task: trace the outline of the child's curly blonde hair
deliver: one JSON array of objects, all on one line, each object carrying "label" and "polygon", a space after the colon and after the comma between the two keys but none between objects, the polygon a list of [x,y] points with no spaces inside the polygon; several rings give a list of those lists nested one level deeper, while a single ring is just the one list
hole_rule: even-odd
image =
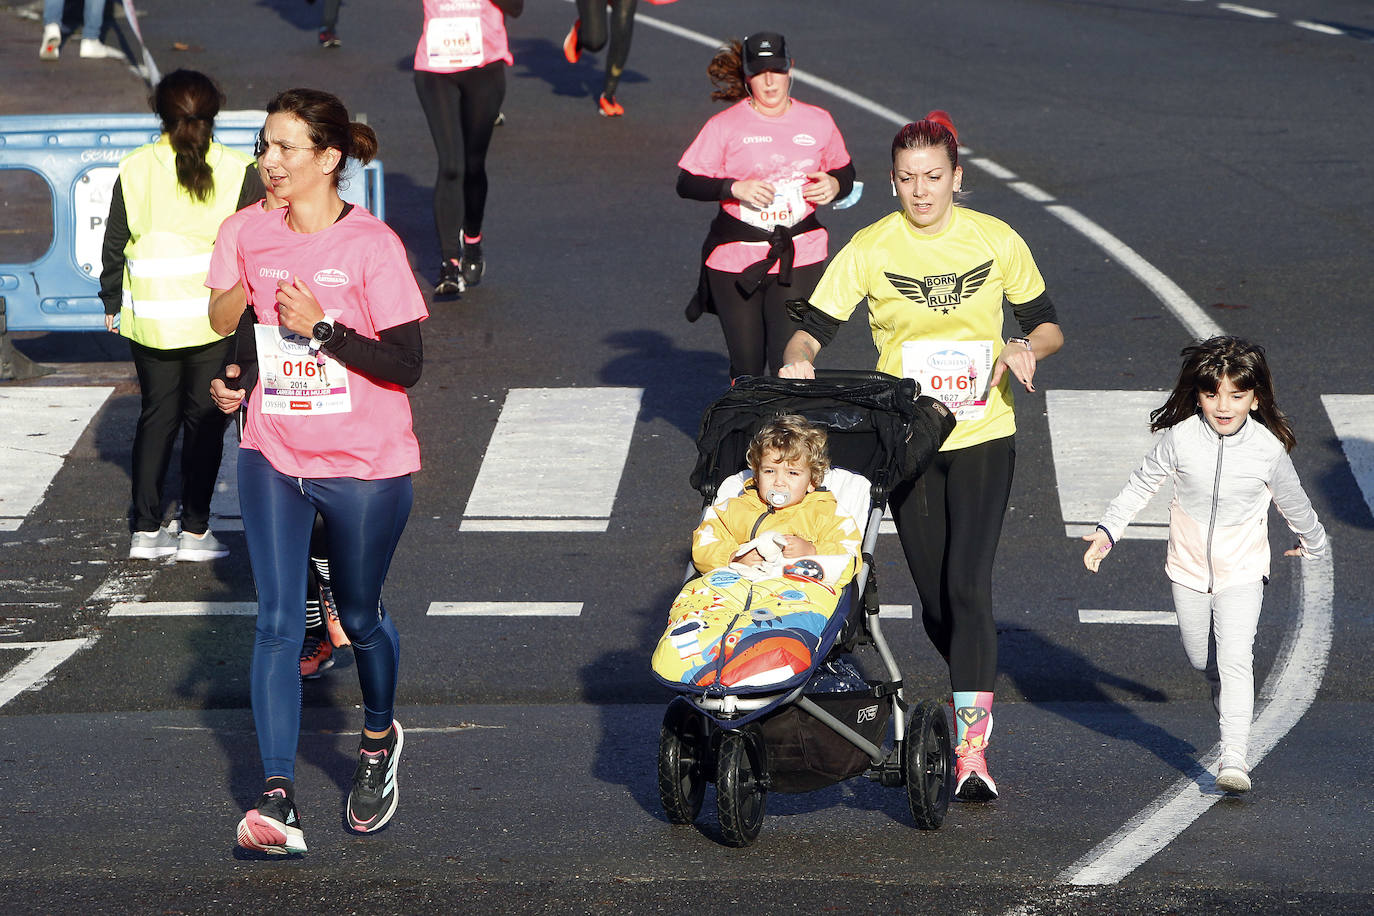
[{"label": "child's curly blonde hair", "polygon": [[827,432],[822,428],[814,425],[800,415],[779,415],[765,424],[753,438],[747,452],[747,461],[751,470],[757,475],[762,461],[768,453],[777,453],[781,461],[788,464],[804,464],[810,469],[812,486],[819,488],[830,467]]}]

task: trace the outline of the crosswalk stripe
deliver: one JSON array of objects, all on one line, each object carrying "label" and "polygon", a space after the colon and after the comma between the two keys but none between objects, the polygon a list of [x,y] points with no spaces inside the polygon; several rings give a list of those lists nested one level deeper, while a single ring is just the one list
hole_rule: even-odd
[{"label": "crosswalk stripe", "polygon": [[4,440],[0,444],[0,531],[15,531],[39,504],[67,456],[95,414],[114,389],[107,386],[82,386],[60,387],[38,386],[0,389],[0,429],[4,429]]},{"label": "crosswalk stripe", "polygon": [[0,649],[23,650],[29,653],[21,662],[0,676],[0,707],[25,690],[41,686],[48,678],[54,669],[81,649],[95,642],[95,637],[66,639],[50,642],[18,643],[0,643]]},{"label": "crosswalk stripe", "polygon": [[1343,449],[1349,466],[1359,486],[1367,506],[1374,514],[1374,395],[1350,395],[1330,394],[1321,396],[1321,400]]},{"label": "crosswalk stripe", "polygon": [[427,612],[428,616],[549,616],[572,617],[580,616],[583,606],[582,602],[432,602]]},{"label": "crosswalk stripe", "polygon": [[108,616],[119,617],[189,617],[212,616],[256,616],[258,608],[257,602],[216,602],[194,601],[172,602],[118,602],[111,606]]},{"label": "crosswalk stripe", "polygon": [[[1099,390],[1053,390],[1046,391],[1046,404],[1061,514],[1067,536],[1074,537],[1093,531],[1100,516],[1151,447],[1155,436],[1148,429],[1148,413],[1163,403],[1166,393],[1155,391]],[[1172,498],[1172,484],[1167,482],[1137,517],[1126,537],[1140,539],[1167,539],[1168,511]],[[1103,434],[1110,424],[1110,435]]]},{"label": "crosswalk stripe", "polygon": [[492,520],[506,520],[501,530],[569,531],[606,530],[638,415],[643,388],[510,389],[468,501],[460,530],[492,530]]},{"label": "crosswalk stripe", "polygon": [[1094,623],[1177,626],[1176,612],[1172,611],[1144,610],[1118,610],[1080,609],[1078,613],[1080,623]]}]

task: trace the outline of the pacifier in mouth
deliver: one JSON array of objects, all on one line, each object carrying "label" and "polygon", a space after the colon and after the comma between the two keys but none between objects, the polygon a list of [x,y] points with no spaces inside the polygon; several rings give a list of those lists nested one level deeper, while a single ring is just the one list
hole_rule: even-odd
[{"label": "pacifier in mouth", "polygon": [[789,494],[784,491],[771,490],[766,495],[767,502],[775,507],[782,507],[789,501]]}]

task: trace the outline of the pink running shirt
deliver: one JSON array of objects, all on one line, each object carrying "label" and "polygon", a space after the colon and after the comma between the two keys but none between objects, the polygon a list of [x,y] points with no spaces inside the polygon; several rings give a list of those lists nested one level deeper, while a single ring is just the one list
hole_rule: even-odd
[{"label": "pink running shirt", "polygon": [[439,73],[452,73],[475,68],[500,60],[510,65],[514,61],[509,49],[504,13],[489,0],[423,0],[424,26],[417,47],[413,65],[415,70]]},{"label": "pink running shirt", "polygon": [[[254,231],[238,233],[241,267],[231,279],[213,262],[206,286],[224,290],[241,280],[260,325],[279,326],[275,297],[279,281],[299,278],[309,287],[327,315],[361,336],[377,339],[379,331],[429,316],[402,244],[393,231],[365,209],[355,206],[344,218],[319,233],[297,233],[286,227],[286,207],[247,222]],[[411,473],[420,468],[419,446],[413,431],[409,400],[405,387],[373,379],[348,368],[351,409],[344,413],[304,416],[262,413],[259,385],[250,397],[242,447],[258,449],[277,470],[292,477],[383,479]]]},{"label": "pink running shirt", "polygon": [[[805,180],[805,174],[844,167],[851,160],[839,131],[827,110],[793,99],[787,111],[777,119],[760,115],[745,98],[709,119],[679,161],[680,168],[697,175],[713,178],[766,180],[776,186]],[[719,245],[706,260],[707,267],[735,274],[762,260],[768,248],[767,242],[736,242]],[[828,234],[824,228],[807,232],[794,238],[796,267],[822,262],[827,258]],[[727,213],[741,219],[742,203],[732,199],[720,203]],[[815,208],[804,200],[796,221],[807,217]],[[775,264],[769,272],[776,273],[779,267]]]}]

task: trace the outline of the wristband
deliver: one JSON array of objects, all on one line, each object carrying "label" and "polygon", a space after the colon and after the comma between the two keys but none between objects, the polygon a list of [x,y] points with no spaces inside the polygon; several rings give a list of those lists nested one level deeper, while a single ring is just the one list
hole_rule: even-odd
[{"label": "wristband", "polygon": [[1100,530],[1107,536],[1109,543],[1109,548],[1114,548],[1115,544],[1115,541],[1109,530],[1099,523],[1095,530]]},{"label": "wristband", "polygon": [[1024,337],[1011,337],[1006,340],[1006,345],[1018,344],[1018,343],[1022,345],[1029,351],[1033,352],[1033,347],[1029,339]]}]

